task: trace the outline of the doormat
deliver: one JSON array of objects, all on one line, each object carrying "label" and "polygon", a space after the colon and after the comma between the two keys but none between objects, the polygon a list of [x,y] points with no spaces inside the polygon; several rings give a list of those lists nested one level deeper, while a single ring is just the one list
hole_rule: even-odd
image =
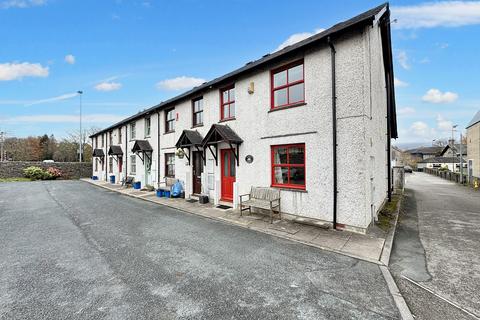
[{"label": "doormat", "polygon": [[194,203],[199,201],[194,199],[193,199],[190,199],[186,200],[186,202],[190,203]]},{"label": "doormat", "polygon": [[232,207],[224,205],[219,205],[217,206],[216,207],[216,208],[223,209],[224,210],[229,209],[233,208]]}]

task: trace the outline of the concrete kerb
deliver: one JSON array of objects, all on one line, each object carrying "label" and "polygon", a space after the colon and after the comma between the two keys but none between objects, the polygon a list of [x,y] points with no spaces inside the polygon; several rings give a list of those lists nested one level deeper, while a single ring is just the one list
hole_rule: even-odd
[{"label": "concrete kerb", "polygon": [[401,207],[403,199],[403,192],[402,195],[399,200],[397,204],[396,212],[395,213],[396,215],[393,227],[390,229],[385,240],[381,255],[380,260],[382,264],[388,267],[395,234],[398,221]]},{"label": "concrete kerb", "polygon": [[[309,242],[305,242],[288,236],[253,227],[232,222],[226,219],[222,219],[212,216],[206,215],[200,212],[195,212],[167,204],[162,204],[147,198],[140,196],[126,193],[122,193],[117,190],[109,188],[108,186],[97,184],[84,179],[80,180],[110,191],[115,191],[121,194],[153,203],[166,206],[186,213],[199,216],[230,225],[249,229],[258,232],[306,245],[312,247],[346,256],[360,260],[378,265],[387,284],[389,290],[400,313],[402,320],[412,320],[414,319],[387,266],[381,261],[358,256],[330,248],[320,246]],[[383,249],[382,252],[382,258],[384,253],[387,254],[389,260],[392,245],[400,208],[400,200],[397,209],[397,214],[391,238],[389,242],[387,250]]]}]

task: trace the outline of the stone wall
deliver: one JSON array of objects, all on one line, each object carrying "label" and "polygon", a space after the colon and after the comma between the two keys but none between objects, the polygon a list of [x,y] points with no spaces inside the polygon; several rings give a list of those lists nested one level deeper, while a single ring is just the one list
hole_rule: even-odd
[{"label": "stone wall", "polygon": [[23,169],[24,169],[30,166],[36,166],[45,169],[52,167],[56,168],[62,171],[65,178],[70,179],[75,179],[89,177],[92,175],[92,163],[64,162],[46,163],[40,162],[18,161],[8,161],[6,162],[0,162],[0,178],[8,178],[23,177]]}]

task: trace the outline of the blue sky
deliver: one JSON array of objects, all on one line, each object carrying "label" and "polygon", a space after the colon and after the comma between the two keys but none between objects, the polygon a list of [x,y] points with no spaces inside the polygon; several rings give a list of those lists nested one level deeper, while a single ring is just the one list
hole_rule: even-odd
[{"label": "blue sky", "polygon": [[[124,117],[178,94],[192,86],[228,72],[277,48],[283,43],[298,40],[380,4],[375,1],[255,1],[251,0],[225,1],[166,1],[88,0],[78,1],[56,0],[0,0],[0,129],[12,136],[38,135],[46,133],[62,137],[78,128],[79,99],[74,92],[83,89],[83,108],[85,127],[104,127]],[[449,138],[452,123],[463,128],[480,108],[479,64],[477,55],[480,51],[480,1],[430,2],[392,1],[392,14],[399,22],[392,24],[399,131],[398,143],[430,143],[433,138]]]}]

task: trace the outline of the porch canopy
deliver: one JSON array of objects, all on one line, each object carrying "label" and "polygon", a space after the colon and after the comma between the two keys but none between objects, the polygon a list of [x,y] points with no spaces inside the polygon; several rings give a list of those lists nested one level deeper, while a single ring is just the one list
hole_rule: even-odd
[{"label": "porch canopy", "polygon": [[138,155],[142,162],[143,164],[144,162],[145,157],[149,158],[151,162],[151,154],[153,150],[150,144],[147,140],[136,140],[133,147],[131,151],[136,154]]},{"label": "porch canopy", "polygon": [[121,156],[123,156],[123,152],[121,147],[120,146],[116,146],[112,145],[111,147],[110,145],[108,152],[106,153],[110,156],[113,156],[116,162],[117,161],[118,163],[118,158]]},{"label": "porch canopy", "polygon": [[[236,161],[238,167],[239,163],[239,146],[243,141],[228,125],[213,124],[203,140],[202,145],[204,149],[208,148],[214,158],[217,166],[218,164],[218,143],[224,142],[228,144],[233,151]],[[215,151],[211,150],[214,146]],[[204,160],[205,163],[205,157]]]},{"label": "porch canopy", "polygon": [[96,157],[103,158],[105,155],[103,149],[94,149],[92,155],[92,157]]},{"label": "porch canopy", "polygon": [[[183,131],[176,144],[176,148],[179,148],[183,150],[188,161],[190,162],[190,155],[191,149],[192,147],[196,148],[197,151],[201,151],[200,147],[202,147],[202,144],[203,138],[199,132],[195,130],[183,130]],[[204,159],[204,155],[203,152],[201,152],[202,160]],[[185,148],[187,151],[189,152],[185,152]]]}]

